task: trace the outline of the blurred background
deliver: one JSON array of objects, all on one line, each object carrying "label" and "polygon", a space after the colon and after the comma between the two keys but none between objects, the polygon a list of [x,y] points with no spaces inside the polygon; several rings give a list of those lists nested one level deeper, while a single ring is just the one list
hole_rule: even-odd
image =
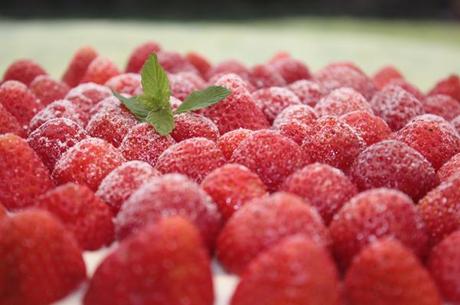
[{"label": "blurred background", "polygon": [[137,45],[148,40],[157,41],[166,49],[184,52],[193,50],[206,55],[213,63],[230,58],[236,58],[247,64],[262,63],[279,51],[286,51],[306,62],[314,72],[329,62],[347,60],[354,61],[370,74],[385,64],[394,64],[416,85],[426,90],[438,79],[450,73],[460,73],[460,0],[405,0],[225,0],[221,1],[209,0],[171,0],[165,1],[141,0],[16,0],[12,1],[0,1],[0,74],[10,62],[18,58],[32,58],[39,62],[54,76],[60,76],[76,49],[83,45],[91,45],[104,55],[108,56],[123,68],[131,50]]}]

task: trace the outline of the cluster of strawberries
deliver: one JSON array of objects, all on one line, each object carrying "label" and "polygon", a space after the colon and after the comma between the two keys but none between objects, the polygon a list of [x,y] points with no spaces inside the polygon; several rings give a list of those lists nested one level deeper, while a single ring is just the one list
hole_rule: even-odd
[{"label": "cluster of strawberries", "polygon": [[[234,59],[214,65],[198,53],[183,55],[165,50],[151,41],[133,50],[124,73],[112,62],[89,47],[78,49],[61,81],[51,78],[42,67],[30,60],[18,60],[8,67],[0,87],[0,305],[46,305],[60,299],[86,282],[84,305],[210,305],[214,303],[213,280],[209,259],[214,255],[227,271],[241,276],[231,301],[231,305],[423,305],[460,304],[460,79],[456,74],[440,81],[427,95],[408,82],[395,67],[385,67],[371,78],[351,62],[333,63],[312,74],[305,64],[285,53],[276,54],[269,62],[248,68]],[[232,93],[220,102],[199,111],[174,115],[175,129],[163,137],[148,122],[141,122],[113,95],[113,91],[129,96],[143,93],[140,71],[152,52],[168,75],[171,93],[170,104],[175,110],[189,94],[212,84],[228,88]],[[81,250],[96,250],[116,242],[116,246],[88,281]]]}]

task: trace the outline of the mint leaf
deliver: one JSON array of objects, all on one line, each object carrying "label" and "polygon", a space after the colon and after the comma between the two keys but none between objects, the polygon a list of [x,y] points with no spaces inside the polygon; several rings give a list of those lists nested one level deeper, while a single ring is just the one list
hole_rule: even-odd
[{"label": "mint leaf", "polygon": [[145,120],[147,122],[154,126],[155,129],[160,135],[165,136],[171,133],[175,126],[174,121],[172,109],[169,105],[168,107],[164,107],[154,111],[149,112]]},{"label": "mint leaf", "polygon": [[143,101],[144,101],[150,106],[155,108],[163,106],[169,104],[170,92],[169,82],[165,70],[161,66],[158,61],[156,54],[152,54],[145,63],[142,69],[141,74],[141,81],[143,89],[144,95]]},{"label": "mint leaf", "polygon": [[231,92],[227,89],[223,87],[219,86],[211,86],[199,91],[195,91],[191,93],[177,109],[174,114],[177,114],[200,109],[205,108],[212,105],[217,103],[228,96]]},{"label": "mint leaf", "polygon": [[140,102],[136,96],[129,98],[127,98],[116,92],[113,92],[113,95],[121,101],[124,105],[138,120],[143,121],[147,116],[150,110],[142,103]]}]

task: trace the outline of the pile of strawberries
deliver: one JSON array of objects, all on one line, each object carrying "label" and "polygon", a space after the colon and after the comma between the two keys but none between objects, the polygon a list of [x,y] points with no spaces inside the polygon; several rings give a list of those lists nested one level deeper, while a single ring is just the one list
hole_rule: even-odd
[{"label": "pile of strawberries", "polygon": [[[0,86],[0,305],[49,305],[83,286],[85,305],[212,305],[214,301],[213,278],[210,261],[214,255],[226,271],[240,277],[230,305],[423,305],[460,304],[460,78],[456,74],[440,81],[426,94],[407,81],[397,69],[389,65],[370,77],[352,62],[332,63],[313,74],[304,63],[283,52],[276,55],[268,62],[249,68],[234,59],[214,65],[198,53],[181,54],[164,50],[156,43],[150,41],[133,50],[124,72],[89,46],[77,50],[61,80],[52,79],[34,60],[19,60],[8,66]],[[187,96],[210,85],[222,86],[232,92],[225,99],[206,108],[174,115],[175,126],[170,134],[160,135],[150,123],[139,121],[112,92],[120,93],[127,97],[142,94],[144,80],[139,73],[152,52],[167,73],[171,93],[170,106],[176,110]],[[113,249],[89,280],[81,251],[97,250],[113,244]]]}]

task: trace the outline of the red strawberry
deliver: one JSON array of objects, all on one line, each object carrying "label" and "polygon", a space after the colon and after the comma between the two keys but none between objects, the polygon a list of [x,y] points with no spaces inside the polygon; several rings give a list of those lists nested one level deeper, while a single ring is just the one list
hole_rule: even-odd
[{"label": "red strawberry", "polygon": [[381,118],[370,113],[366,111],[355,111],[345,114],[339,118],[346,123],[355,130],[357,134],[363,138],[367,145],[371,145],[379,142],[388,138],[391,134],[391,130],[387,123]]},{"label": "red strawberry", "polygon": [[270,87],[277,86],[281,87],[286,85],[286,82],[279,72],[273,67],[269,65],[259,64],[261,65],[255,65],[250,71],[250,81],[256,89],[266,88]]},{"label": "red strawberry", "polygon": [[302,103],[310,106],[314,107],[319,100],[324,96],[324,90],[320,84],[316,82],[307,80],[298,80],[289,85],[288,88],[298,96]]},{"label": "red strawberry", "polygon": [[447,95],[439,94],[435,94],[437,95],[432,95],[427,97],[422,101],[424,108],[425,112],[437,115],[442,117],[448,121],[455,119],[456,117],[460,115],[460,103],[455,99]]},{"label": "red strawberry", "polygon": [[37,155],[25,140],[13,134],[0,135],[0,202],[9,210],[20,209],[32,205],[36,197],[54,186],[49,176],[48,170]]},{"label": "red strawberry", "polygon": [[411,199],[407,195],[395,190],[381,188],[363,192],[353,198],[347,203],[342,208],[334,217],[329,227],[330,232],[333,240],[334,252],[339,262],[342,267],[347,267],[350,263],[355,255],[368,244],[375,240],[386,236],[390,236],[399,240],[416,254],[421,257],[426,254],[427,237],[423,220]]},{"label": "red strawberry", "polygon": [[102,139],[94,138],[86,138],[67,150],[56,163],[52,176],[54,180],[60,184],[68,182],[73,182],[87,186],[95,192],[103,178],[115,168],[124,162],[125,160],[119,151],[118,151],[111,145]]},{"label": "red strawberry", "polygon": [[3,217],[7,216],[7,212],[5,207],[0,203],[0,221]]},{"label": "red strawberry", "polygon": [[87,69],[80,82],[81,83],[87,83],[92,82],[98,84],[104,84],[111,78],[120,74],[118,67],[109,59],[104,57],[98,56],[88,65]]},{"label": "red strawberry", "polygon": [[63,225],[47,212],[36,210],[27,210],[3,219],[0,223],[0,278],[0,304],[11,305],[44,305],[53,303],[62,298],[76,288],[86,277],[85,265],[78,245],[71,234],[65,229]]},{"label": "red strawberry", "polygon": [[4,106],[0,103],[0,134],[9,133],[13,133],[17,135],[22,137],[26,136],[26,132],[25,131],[14,116],[6,110]]},{"label": "red strawberry", "polygon": [[68,66],[62,78],[62,80],[66,83],[71,87],[77,86],[81,81],[89,65],[98,55],[96,51],[91,47],[87,46],[81,48],[75,53]]},{"label": "red strawberry", "polygon": [[256,103],[263,111],[266,116],[270,122],[273,122],[276,116],[280,113],[286,108],[293,105],[298,105],[302,103],[297,96],[293,92],[288,89],[280,87],[270,87],[268,88],[260,89],[252,93],[252,95]]},{"label": "red strawberry", "polygon": [[243,64],[240,62],[236,60],[228,60],[221,62],[211,68],[208,73],[208,79],[219,77],[218,78],[226,74],[234,74],[238,76],[242,79],[246,81],[250,80],[249,79],[249,71],[247,67]]},{"label": "red strawberry", "polygon": [[184,71],[193,72],[197,72],[194,66],[187,61],[182,55],[176,52],[160,50],[157,54],[157,57],[160,64],[167,72],[171,73],[186,72]]},{"label": "red strawberry", "polygon": [[6,110],[14,116],[21,125],[23,129],[27,131],[29,123],[33,116],[43,108],[43,106],[33,93],[23,84],[17,81],[7,81],[0,85],[0,102]]},{"label": "red strawberry", "polygon": [[85,186],[72,183],[67,183],[49,191],[37,198],[36,207],[47,210],[59,218],[65,226],[75,237],[82,249],[89,250],[95,250],[105,245],[109,245],[113,241],[114,235],[114,227],[112,221],[112,214],[109,207],[88,188]]},{"label": "red strawberry", "polygon": [[210,260],[203,246],[198,232],[195,227],[185,220],[179,217],[171,217],[163,220],[156,224],[149,226],[131,238],[126,240],[99,265],[91,281],[84,299],[84,305],[175,305],[182,304],[205,305],[213,305],[214,297]]},{"label": "red strawberry", "polygon": [[202,188],[209,194],[218,207],[225,220],[226,219],[230,218],[239,208],[252,199],[264,196],[267,194],[266,187],[257,175],[242,165],[234,164],[228,164],[216,169],[207,175],[201,184]]},{"label": "red strawberry", "polygon": [[330,222],[335,213],[339,211],[342,206],[352,197],[358,192],[356,187],[343,172],[325,164],[315,163],[295,172],[286,179],[280,188],[280,190],[295,194],[305,199],[306,202],[310,202],[312,206],[316,208],[326,224]]},{"label": "red strawberry", "polygon": [[385,239],[373,243],[367,247],[357,256],[346,275],[345,281],[345,285],[348,304],[359,305],[439,305],[442,304],[439,294],[433,281],[426,270],[414,255],[397,240],[389,239]]},{"label": "red strawberry", "polygon": [[200,183],[208,173],[226,163],[226,160],[221,151],[214,142],[205,138],[191,138],[170,146],[160,155],[156,164],[156,169],[163,173],[180,173],[185,175],[197,182]]},{"label": "red strawberry", "polygon": [[68,100],[59,100],[51,103],[41,110],[30,120],[29,127],[29,132],[32,132],[48,121],[55,119],[67,119],[72,121],[82,127],[84,126],[84,124],[78,110],[77,105]]},{"label": "red strawberry", "polygon": [[397,189],[407,194],[416,201],[427,193],[432,188],[437,184],[437,179],[434,168],[420,153],[404,143],[393,140],[386,140],[370,146],[360,153],[355,160],[350,170],[350,175],[353,181],[358,187],[361,190],[384,187]]},{"label": "red strawberry", "polygon": [[68,85],[62,82],[54,80],[50,76],[46,75],[42,75],[35,78],[30,85],[30,89],[41,102],[45,106],[56,100],[63,99],[66,95],[68,93],[69,89]]},{"label": "red strawberry", "polygon": [[459,229],[460,229],[460,176],[456,175],[450,179],[442,183],[437,187],[432,190],[423,198],[419,202],[418,206],[427,227],[431,246],[436,244],[449,234]]},{"label": "red strawberry", "polygon": [[243,274],[231,301],[231,305],[270,305],[285,304],[308,305],[314,304],[329,305],[340,305],[340,284],[337,270],[332,259],[326,249],[322,247],[301,235],[294,235],[283,240],[253,260]]},{"label": "red strawberry", "polygon": [[136,95],[138,90],[140,90],[141,86],[141,75],[134,73],[125,73],[112,77],[104,84],[112,90],[118,93],[124,93],[130,95]]},{"label": "red strawberry", "polygon": [[217,255],[220,261],[227,270],[234,273],[241,274],[252,260],[259,254],[271,247],[284,238],[296,234],[302,234],[311,239],[316,243],[327,245],[329,244],[329,237],[327,229],[322,222],[321,218],[314,208],[306,203],[299,197],[286,193],[276,193],[268,197],[259,198],[249,202],[245,205],[228,220],[220,234],[217,243]]},{"label": "red strawberry", "polygon": [[206,58],[199,54],[195,52],[190,52],[186,54],[186,58],[198,71],[203,78],[206,78],[212,66],[211,64]]},{"label": "red strawberry", "polygon": [[441,182],[445,182],[458,173],[460,173],[460,153],[455,155],[446,162],[438,169],[437,174],[438,177]]},{"label": "red strawberry", "polygon": [[194,182],[182,175],[176,174],[171,174],[151,179],[135,191],[127,200],[123,205],[117,217],[116,226],[118,237],[122,239],[138,231],[148,224],[157,222],[164,217],[179,215],[189,220],[197,226],[202,236],[204,242],[212,251],[215,239],[220,229],[221,223],[221,219],[216,207],[212,202],[209,196]]},{"label": "red strawberry", "polygon": [[150,124],[146,123],[141,123],[134,126],[127,134],[120,145],[119,149],[127,160],[141,160],[149,163],[154,166],[162,152],[175,143],[174,139],[170,136],[160,136]]},{"label": "red strawberry", "polygon": [[194,91],[198,90],[194,83],[187,78],[180,74],[169,74],[168,77],[172,96],[173,96],[182,101]]},{"label": "red strawberry", "polygon": [[270,65],[274,67],[276,71],[278,71],[288,84],[290,84],[296,81],[303,80],[307,80],[312,78],[312,77],[308,68],[304,63],[299,60],[293,58],[289,56],[284,57],[280,57],[276,58],[270,61]]},{"label": "red strawberry", "polygon": [[311,107],[306,105],[301,104],[299,105],[293,105],[286,108],[280,113],[278,114],[273,123],[273,128],[280,131],[281,134],[294,140],[297,144],[301,145],[305,137],[311,135],[315,126],[317,119],[317,114]]},{"label": "red strawberry", "polygon": [[329,115],[334,116],[340,116],[347,113],[354,111],[364,111],[372,113],[371,107],[364,97],[358,92],[350,88],[339,88],[334,90],[317,102],[314,108],[320,117],[321,116]]},{"label": "red strawberry", "polygon": [[38,128],[29,134],[29,136],[27,140],[29,144],[35,151],[51,172],[54,168],[55,164],[63,153],[80,141],[88,137],[88,134],[76,123],[70,120],[62,118],[57,119],[53,119],[46,122]]},{"label": "red strawberry", "polygon": [[125,200],[144,183],[150,178],[160,176],[160,173],[149,164],[142,161],[129,161],[124,163],[116,168],[105,177],[100,184],[96,195],[106,202],[111,208],[113,213],[117,214]]},{"label": "red strawberry", "polygon": [[389,85],[396,85],[400,87],[414,96],[421,102],[425,99],[425,95],[416,87],[404,79],[395,79],[391,81],[390,80]]},{"label": "red strawberry", "polygon": [[460,79],[459,75],[454,74],[439,81],[435,86],[429,93],[429,95],[439,94],[443,94],[448,95],[460,102]]},{"label": "red strawberry", "polygon": [[237,163],[244,165],[258,175],[268,188],[269,191],[275,191],[284,180],[287,177],[292,173],[303,166],[305,163],[301,149],[295,142],[275,131],[269,130],[261,130],[255,132],[242,142],[234,152],[230,162]]},{"label": "red strawberry", "polygon": [[444,297],[444,299],[452,304],[460,304],[460,231],[459,229],[442,240],[438,245],[433,248],[428,261],[428,268],[439,289]]},{"label": "red strawberry", "polygon": [[148,41],[136,47],[132,52],[129,58],[125,71],[128,72],[139,73],[141,70],[145,62],[152,53],[156,53],[162,49],[159,44],[153,41]]},{"label": "red strawberry", "polygon": [[21,59],[23,60],[18,60],[12,63],[7,69],[4,74],[3,81],[14,80],[18,81],[28,86],[37,76],[42,75],[47,75],[46,71],[39,65],[35,62],[31,60],[27,59]]},{"label": "red strawberry", "polygon": [[251,135],[253,131],[246,129],[240,128],[228,132],[220,136],[217,142],[218,146],[224,155],[228,160],[231,159],[232,155],[234,151],[244,139]]},{"label": "red strawberry", "polygon": [[175,141],[179,142],[187,139],[197,137],[201,137],[206,138],[215,142],[219,136],[219,131],[217,127],[211,120],[204,116],[199,114],[191,113],[183,113],[183,114],[174,115],[175,127],[171,134]]},{"label": "red strawberry", "polygon": [[401,73],[398,69],[393,66],[389,65],[390,66],[385,66],[383,67],[375,73],[373,77],[373,81],[376,87],[380,90],[392,81],[396,79],[404,79],[403,75]]}]

